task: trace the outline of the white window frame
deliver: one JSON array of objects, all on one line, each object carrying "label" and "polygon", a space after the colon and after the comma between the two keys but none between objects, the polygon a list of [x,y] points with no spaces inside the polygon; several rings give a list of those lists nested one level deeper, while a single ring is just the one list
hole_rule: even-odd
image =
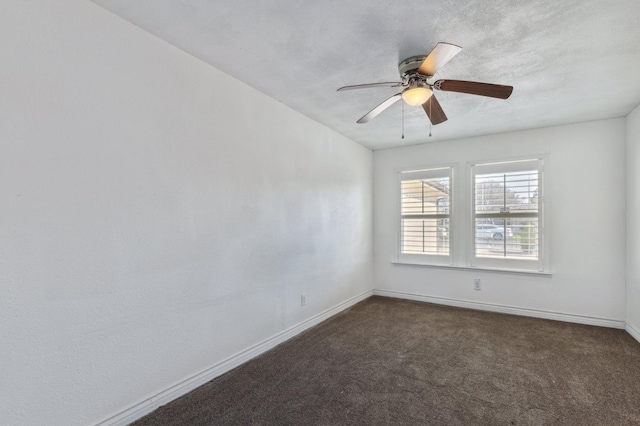
[{"label": "white window frame", "polygon": [[[452,266],[454,260],[455,210],[454,184],[455,166],[450,164],[408,169],[396,170],[397,176],[396,186],[397,192],[396,223],[397,245],[396,249],[397,257],[397,262],[402,263],[441,266]],[[402,253],[402,181],[407,180],[431,178],[437,178],[440,177],[449,177],[449,211],[447,216],[449,220],[449,255],[436,255],[417,253]]]},{"label": "white window frame", "polygon": [[[536,156],[523,159],[514,159],[501,161],[481,162],[470,163],[468,167],[470,192],[469,205],[470,216],[469,220],[468,257],[471,268],[477,268],[497,270],[508,270],[528,272],[549,272],[549,260],[547,243],[548,239],[546,233],[544,208],[545,204],[545,176],[544,171],[547,160],[546,156]],[[518,172],[517,171],[538,169],[538,211],[537,215],[538,223],[538,259],[534,260],[503,258],[489,258],[476,256],[476,227],[475,198],[475,178],[477,174]],[[491,215],[497,218],[503,218],[514,217],[513,213],[499,213]]]}]

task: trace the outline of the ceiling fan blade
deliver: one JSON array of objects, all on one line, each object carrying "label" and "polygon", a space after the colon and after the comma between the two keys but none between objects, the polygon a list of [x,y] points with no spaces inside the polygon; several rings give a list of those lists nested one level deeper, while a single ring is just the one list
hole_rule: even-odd
[{"label": "ceiling fan blade", "polygon": [[441,106],[433,94],[422,106],[430,120],[433,125],[439,124],[447,120],[447,118]]},{"label": "ceiling fan blade", "polygon": [[372,83],[366,84],[352,85],[341,87],[336,91],[341,91],[357,89],[377,87],[397,87],[402,85],[402,82],[381,82],[379,83]]},{"label": "ceiling fan blade", "polygon": [[397,93],[384,101],[366,114],[357,121],[357,123],[361,124],[369,122],[370,120],[374,118],[383,111],[396,102],[401,99],[402,95],[401,93]]},{"label": "ceiling fan blade", "polygon": [[513,90],[512,86],[501,85],[468,81],[454,80],[439,80],[434,83],[434,88],[439,90],[457,92],[503,99],[508,99]]},{"label": "ceiling fan blade", "polygon": [[463,49],[459,46],[448,43],[441,42],[436,45],[425,59],[418,69],[418,73],[431,77],[444,65]]}]

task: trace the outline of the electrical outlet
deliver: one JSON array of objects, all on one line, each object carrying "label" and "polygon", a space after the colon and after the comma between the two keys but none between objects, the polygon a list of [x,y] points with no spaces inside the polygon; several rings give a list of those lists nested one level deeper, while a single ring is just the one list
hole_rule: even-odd
[{"label": "electrical outlet", "polygon": [[306,294],[302,294],[300,299],[301,305],[301,306],[305,306],[306,304]]},{"label": "electrical outlet", "polygon": [[474,290],[480,291],[481,289],[481,280],[479,278],[475,278],[474,281]]}]

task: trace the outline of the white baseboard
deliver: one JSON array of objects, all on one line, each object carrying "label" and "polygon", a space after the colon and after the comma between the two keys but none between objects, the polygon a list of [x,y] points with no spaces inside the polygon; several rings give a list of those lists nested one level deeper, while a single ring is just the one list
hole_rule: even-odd
[{"label": "white baseboard", "polygon": [[265,352],[361,301],[373,295],[432,303],[436,304],[494,312],[562,321],[620,329],[624,329],[640,343],[640,332],[623,321],[538,310],[495,304],[415,294],[383,290],[370,290],[345,301],[300,323],[286,329],[265,340],[254,345],[220,362],[197,374],[165,389],[157,394],[134,405],[119,413],[99,422],[95,426],[125,426],[177,398]]},{"label": "white baseboard", "polygon": [[163,405],[184,395],[194,389],[223,374],[282,343],[361,301],[369,297],[374,293],[370,290],[347,300],[302,322],[288,328],[263,341],[252,346],[212,366],[205,370],[170,387],[147,399],[138,403],[123,411],[96,424],[96,426],[124,426],[146,415]]},{"label": "white baseboard", "polygon": [[637,330],[629,324],[627,322],[625,329],[632,337],[640,343],[640,331]]},{"label": "white baseboard", "polygon": [[501,313],[562,321],[590,325],[621,329],[625,329],[626,322],[624,321],[577,315],[517,307],[512,306],[495,304],[471,301],[438,297],[413,294],[409,293],[381,290],[374,290],[373,294],[380,296],[404,299],[458,307]]}]

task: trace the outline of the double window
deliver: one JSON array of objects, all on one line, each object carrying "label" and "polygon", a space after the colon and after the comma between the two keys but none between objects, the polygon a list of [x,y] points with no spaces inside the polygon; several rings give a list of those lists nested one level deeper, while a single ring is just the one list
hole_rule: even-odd
[{"label": "double window", "polygon": [[[399,260],[403,262],[430,264],[448,264],[453,266],[542,272],[549,268],[544,248],[543,195],[543,158],[534,158],[525,160],[469,164],[465,171],[469,178],[470,186],[459,180],[454,181],[454,167],[446,167],[400,172],[400,199]],[[458,244],[459,250],[453,250],[455,240]],[[454,186],[456,190],[457,199],[452,196]]]}]

